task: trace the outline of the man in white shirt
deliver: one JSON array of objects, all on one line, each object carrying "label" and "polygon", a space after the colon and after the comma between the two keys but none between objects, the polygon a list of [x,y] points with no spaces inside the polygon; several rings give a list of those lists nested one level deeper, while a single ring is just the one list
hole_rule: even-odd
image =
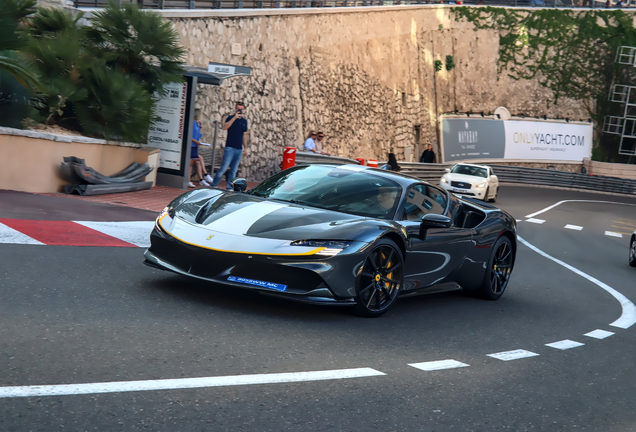
[{"label": "man in white shirt", "polygon": [[309,136],[306,140],[304,144],[304,150],[307,151],[316,152],[316,146],[314,141],[314,137],[316,137],[316,133],[315,131],[311,131]]}]

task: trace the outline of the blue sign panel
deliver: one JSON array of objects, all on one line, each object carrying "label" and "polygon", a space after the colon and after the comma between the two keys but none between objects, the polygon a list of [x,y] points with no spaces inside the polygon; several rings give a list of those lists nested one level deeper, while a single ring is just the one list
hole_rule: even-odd
[{"label": "blue sign panel", "polygon": [[226,279],[229,281],[252,285],[279,291],[286,291],[287,285],[273,283],[271,282],[262,281],[245,278],[232,276],[230,276]]}]

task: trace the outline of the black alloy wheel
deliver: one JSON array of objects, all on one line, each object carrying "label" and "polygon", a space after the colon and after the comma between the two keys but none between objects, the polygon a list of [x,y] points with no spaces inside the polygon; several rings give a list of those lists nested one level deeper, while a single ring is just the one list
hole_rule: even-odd
[{"label": "black alloy wheel", "polygon": [[403,258],[400,250],[394,242],[388,239],[381,239],[370,252],[358,273],[356,281],[356,301],[355,310],[358,315],[366,317],[378,317],[385,313],[396,300],[403,282]]},{"label": "black alloy wheel", "polygon": [[514,253],[510,239],[505,236],[501,236],[494,245],[492,254],[488,263],[487,270],[481,288],[480,293],[483,298],[491,300],[497,300],[504,292],[508,284],[514,261]]},{"label": "black alloy wheel", "polygon": [[635,267],[636,267],[636,236],[632,236],[631,242],[630,245],[630,249],[629,262],[630,266]]}]

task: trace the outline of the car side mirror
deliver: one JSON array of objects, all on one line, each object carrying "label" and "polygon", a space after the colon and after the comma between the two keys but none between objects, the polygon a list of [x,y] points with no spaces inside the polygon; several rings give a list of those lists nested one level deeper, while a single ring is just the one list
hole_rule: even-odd
[{"label": "car side mirror", "polygon": [[247,188],[247,181],[243,178],[237,178],[233,180],[230,183],[234,192],[244,192]]},{"label": "car side mirror", "polygon": [[451,220],[448,216],[437,214],[427,214],[422,217],[421,222],[421,228],[425,229],[430,228],[447,228],[451,226]]},{"label": "car side mirror", "polygon": [[497,176],[493,174],[491,177],[492,179],[497,180],[498,180],[498,177]]},{"label": "car side mirror", "polygon": [[445,171],[448,173],[450,173],[450,168],[445,168]]}]

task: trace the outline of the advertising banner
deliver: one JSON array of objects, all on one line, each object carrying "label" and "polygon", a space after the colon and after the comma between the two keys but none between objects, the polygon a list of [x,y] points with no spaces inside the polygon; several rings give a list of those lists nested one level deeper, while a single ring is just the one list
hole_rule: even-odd
[{"label": "advertising banner", "polygon": [[589,158],[591,154],[593,128],[591,123],[577,123],[525,120],[510,120],[442,118],[442,143],[445,162],[474,159],[503,159],[581,161],[585,158]]},{"label": "advertising banner", "polygon": [[185,117],[186,113],[187,83],[172,83],[166,86],[167,92],[166,96],[159,99],[156,105],[154,114],[159,118],[149,127],[148,142],[149,146],[161,149],[159,161],[159,168],[163,168],[177,170],[181,170],[183,136],[185,132]]}]

